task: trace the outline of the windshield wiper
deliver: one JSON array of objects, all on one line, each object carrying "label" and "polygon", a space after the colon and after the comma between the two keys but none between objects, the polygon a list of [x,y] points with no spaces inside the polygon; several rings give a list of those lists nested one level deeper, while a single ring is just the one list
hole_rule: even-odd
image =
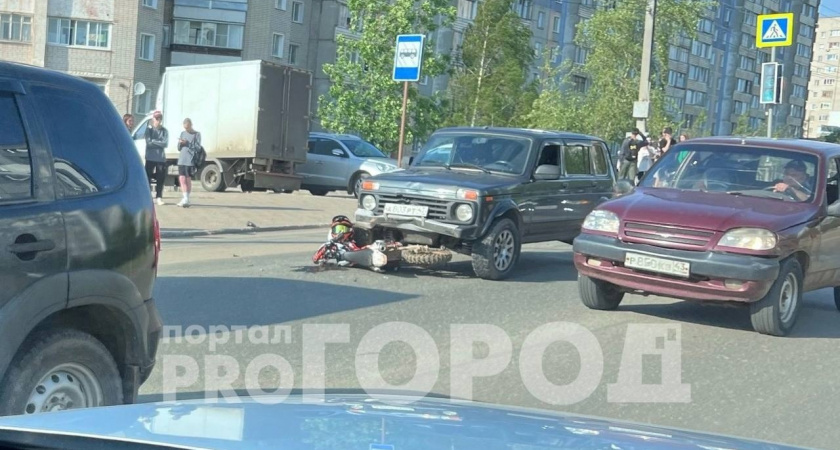
[{"label": "windshield wiper", "polygon": [[483,172],[487,174],[493,173],[489,170],[481,166],[474,164],[461,162],[463,163],[450,164],[446,165],[447,169],[451,169],[451,167],[462,167],[471,168],[482,171]]}]

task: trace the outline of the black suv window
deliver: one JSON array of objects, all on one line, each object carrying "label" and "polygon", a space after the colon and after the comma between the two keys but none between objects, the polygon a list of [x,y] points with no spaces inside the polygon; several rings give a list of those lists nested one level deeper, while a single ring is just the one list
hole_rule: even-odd
[{"label": "black suv window", "polygon": [[109,129],[112,120],[87,96],[78,92],[45,86],[35,86],[33,90],[33,96],[39,105],[54,160],[57,183],[57,196],[62,197],[70,197],[90,194],[115,189],[124,182],[125,170],[120,148]]},{"label": "black suv window", "polygon": [[6,93],[0,93],[0,202],[30,199],[33,195],[32,184],[32,172],[30,154],[24,129],[14,97]]},{"label": "black suv window", "polygon": [[592,164],[590,158],[590,151],[589,146],[581,144],[568,144],[563,147],[563,156],[565,171],[566,175],[592,175]]},{"label": "black suv window", "polygon": [[609,172],[608,165],[607,150],[603,143],[598,142],[594,142],[591,148],[591,155],[594,166],[594,174],[599,175],[607,175]]}]

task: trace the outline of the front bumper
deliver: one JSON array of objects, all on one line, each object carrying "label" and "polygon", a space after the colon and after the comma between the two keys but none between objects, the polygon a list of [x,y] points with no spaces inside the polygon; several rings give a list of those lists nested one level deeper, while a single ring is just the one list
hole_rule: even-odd
[{"label": "front bumper", "polygon": [[[751,302],[759,300],[766,295],[779,273],[779,263],[777,259],[721,253],[684,251],[639,244],[625,243],[616,238],[583,233],[576,238],[573,245],[575,266],[580,274],[612,283],[627,291],[640,291],[644,293],[693,300]],[[624,266],[625,254],[629,251],[650,256],[672,259],[690,263],[690,277],[685,279],[628,268]],[[736,288],[725,287],[724,280],[740,281],[741,285]],[[591,259],[598,260],[599,264],[590,263]]]},{"label": "front bumper", "polygon": [[476,239],[479,232],[478,226],[474,224],[466,225],[452,224],[424,218],[389,215],[376,215],[372,212],[362,208],[357,208],[355,215],[354,227],[370,230],[378,227],[402,230],[400,231],[424,234],[432,233],[463,240],[472,240]]}]

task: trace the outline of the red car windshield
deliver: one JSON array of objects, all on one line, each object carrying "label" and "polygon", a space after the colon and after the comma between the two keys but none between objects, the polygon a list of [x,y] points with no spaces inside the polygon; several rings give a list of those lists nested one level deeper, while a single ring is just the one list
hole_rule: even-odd
[{"label": "red car windshield", "polygon": [[810,201],[814,195],[818,160],[816,156],[792,151],[755,147],[698,145],[694,146],[682,146],[666,153],[661,159],[644,177],[639,186],[647,188],[664,188],[710,192],[714,192],[772,198],[788,201]]}]

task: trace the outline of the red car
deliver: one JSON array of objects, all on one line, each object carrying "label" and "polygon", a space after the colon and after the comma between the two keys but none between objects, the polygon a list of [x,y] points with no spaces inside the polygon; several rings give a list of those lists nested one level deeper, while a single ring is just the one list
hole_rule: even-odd
[{"label": "red car", "polygon": [[783,336],[792,330],[802,303],[802,293],[833,286],[836,305],[840,308],[840,209],[837,168],[840,164],[840,145],[804,140],[778,140],[751,138],[701,138],[676,145],[658,161],[631,192],[604,203],[586,217],[581,234],[574,240],[574,261],[579,274],[579,288],[582,302],[591,309],[610,310],[618,307],[626,292],[699,301],[734,302],[749,305],[752,325],[760,333]]}]

